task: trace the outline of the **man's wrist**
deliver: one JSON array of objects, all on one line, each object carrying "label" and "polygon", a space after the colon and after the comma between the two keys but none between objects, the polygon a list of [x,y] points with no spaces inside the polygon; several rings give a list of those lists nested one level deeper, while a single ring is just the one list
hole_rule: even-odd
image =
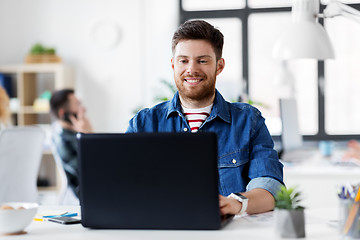
[{"label": "man's wrist", "polygon": [[235,199],[240,203],[241,203],[241,208],[239,212],[238,213],[238,214],[242,214],[246,213],[247,208],[248,204],[248,199],[240,193],[232,193],[227,197]]}]

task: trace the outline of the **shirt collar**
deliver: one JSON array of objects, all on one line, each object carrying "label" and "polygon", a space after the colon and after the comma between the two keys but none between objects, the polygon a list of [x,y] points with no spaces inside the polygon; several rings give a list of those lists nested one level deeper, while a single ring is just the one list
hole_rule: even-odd
[{"label": "shirt collar", "polygon": [[[226,122],[229,123],[231,122],[231,119],[229,107],[227,103],[221,94],[216,89],[215,96],[215,97],[212,110],[209,117],[208,117],[207,121],[211,121],[217,117],[219,117]],[[181,106],[179,98],[179,94],[180,93],[176,92],[173,98],[169,103],[167,109],[167,118],[168,118],[173,114],[182,114]]]},{"label": "shirt collar", "polygon": [[169,103],[168,101],[167,114],[167,118],[169,118],[172,114],[176,113],[177,114],[181,114],[181,106],[179,98],[179,94],[177,90],[173,98]]}]

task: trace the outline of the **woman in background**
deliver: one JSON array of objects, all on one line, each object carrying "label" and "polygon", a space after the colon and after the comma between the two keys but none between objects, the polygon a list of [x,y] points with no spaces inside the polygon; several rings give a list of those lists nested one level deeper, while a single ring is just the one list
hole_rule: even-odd
[{"label": "woman in background", "polygon": [[349,148],[345,153],[343,157],[343,160],[354,159],[356,159],[360,161],[360,143],[358,141],[354,140],[350,140],[347,144],[348,148]]},{"label": "woman in background", "polygon": [[5,128],[6,127],[10,124],[10,115],[9,102],[9,98],[4,88],[0,86],[0,130]]}]

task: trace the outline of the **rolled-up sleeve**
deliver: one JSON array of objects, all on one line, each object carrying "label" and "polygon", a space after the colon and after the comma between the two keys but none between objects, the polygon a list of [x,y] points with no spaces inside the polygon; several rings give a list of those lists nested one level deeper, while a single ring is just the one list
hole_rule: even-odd
[{"label": "rolled-up sleeve", "polygon": [[259,177],[251,180],[248,184],[246,188],[246,191],[249,191],[253,189],[259,188],[264,189],[271,193],[274,197],[280,188],[283,184],[276,180],[272,178],[268,177]]}]

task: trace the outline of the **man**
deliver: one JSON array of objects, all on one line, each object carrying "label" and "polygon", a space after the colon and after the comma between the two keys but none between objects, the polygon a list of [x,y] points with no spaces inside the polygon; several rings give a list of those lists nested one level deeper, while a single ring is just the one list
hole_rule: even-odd
[{"label": "man", "polygon": [[[130,121],[127,132],[194,132],[199,131],[216,133],[218,137],[218,160],[220,184],[219,188],[220,196],[220,208],[221,214],[237,214],[245,212],[251,214],[265,212],[274,209],[274,196],[283,182],[282,170],[283,166],[278,160],[277,154],[273,147],[273,141],[264,123],[264,119],[258,110],[247,104],[226,102],[221,95],[215,88],[216,78],[224,69],[225,63],[222,57],[223,37],[221,32],[205,21],[195,20],[184,22],[175,33],[172,40],[172,49],[173,55],[171,63],[174,74],[175,83],[178,89],[172,101],[162,103],[150,109],[145,109],[136,114]],[[239,192],[248,199],[247,204],[232,197],[223,197]],[[189,147],[197,146],[184,146],[184,151]]]},{"label": "man", "polygon": [[85,113],[85,109],[74,93],[74,90],[70,89],[63,89],[53,93],[50,102],[51,113],[55,117],[56,121],[54,125],[54,130],[53,139],[57,152],[62,160],[67,177],[69,185],[77,197],[79,197],[79,189],[78,170],[77,157],[78,155],[76,137],[77,132],[89,133],[93,132],[91,124]]}]

